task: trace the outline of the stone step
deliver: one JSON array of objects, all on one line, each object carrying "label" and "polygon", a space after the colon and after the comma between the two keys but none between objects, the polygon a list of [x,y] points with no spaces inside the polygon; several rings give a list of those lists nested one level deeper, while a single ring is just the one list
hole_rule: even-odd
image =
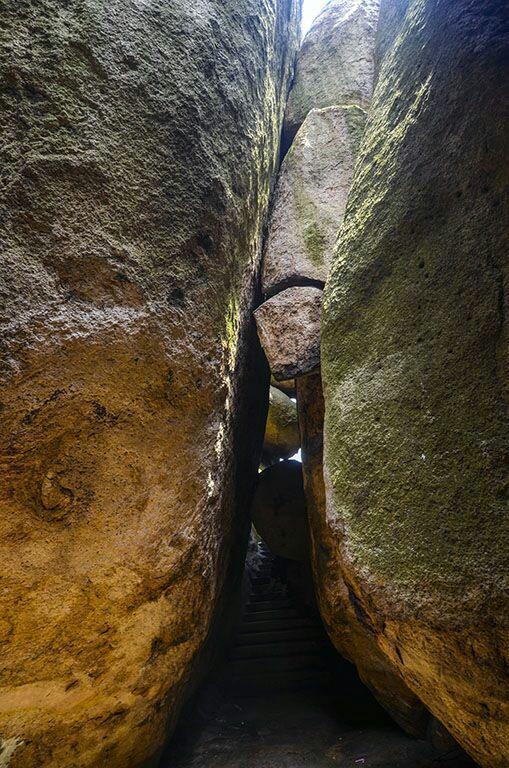
[{"label": "stone step", "polygon": [[248,645],[242,645],[234,647],[231,652],[232,659],[245,659],[269,657],[274,657],[319,653],[321,653],[328,648],[323,638],[315,639],[294,639]]},{"label": "stone step", "polygon": [[286,618],[277,616],[261,620],[251,621],[247,621],[243,620],[241,624],[241,632],[258,632],[276,630],[293,629],[302,627],[317,626],[315,622],[311,619],[306,617],[290,617]]},{"label": "stone step", "polygon": [[248,602],[251,603],[267,600],[276,599],[287,599],[288,597],[287,591],[283,588],[277,588],[279,589],[261,590],[250,594]]},{"label": "stone step", "polygon": [[261,621],[276,619],[283,621],[290,619],[304,618],[303,614],[294,608],[288,607],[289,608],[265,610],[250,612],[245,614],[243,620],[244,623],[254,623]]},{"label": "stone step", "polygon": [[254,632],[250,629],[244,633],[238,633],[236,640],[236,647],[243,645],[255,645],[282,641],[291,642],[307,639],[313,639],[324,638],[323,630],[315,625],[308,625],[306,626],[289,628],[266,630],[258,631]]},{"label": "stone step", "polygon": [[254,603],[248,602],[246,605],[246,612],[251,613],[264,610],[280,609],[287,608],[294,608],[294,602],[284,597],[282,598],[277,598],[270,600],[261,600],[253,602]]},{"label": "stone step", "polygon": [[260,674],[262,676],[268,673],[276,673],[280,672],[315,669],[320,670],[326,669],[324,662],[319,653],[314,653],[310,655],[298,655],[278,657],[267,657],[252,659],[236,659],[232,660],[230,666],[235,676]]},{"label": "stone step", "polygon": [[262,587],[269,587],[273,584],[277,583],[277,584],[281,585],[281,582],[274,578],[270,573],[267,573],[262,576],[254,576],[250,581],[251,585],[251,589],[259,589]]},{"label": "stone step", "polygon": [[331,678],[328,670],[317,670],[312,668],[298,670],[268,673],[264,675],[259,674],[247,676],[233,677],[232,684],[233,692],[239,697],[265,694],[273,692],[284,692],[325,687]]}]

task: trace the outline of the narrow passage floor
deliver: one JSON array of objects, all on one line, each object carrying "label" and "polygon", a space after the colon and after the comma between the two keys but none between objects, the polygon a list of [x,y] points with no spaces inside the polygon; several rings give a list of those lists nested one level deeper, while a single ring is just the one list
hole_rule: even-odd
[{"label": "narrow passage floor", "polygon": [[359,680],[353,667],[340,659],[330,646],[319,619],[294,600],[284,580],[278,575],[274,559],[264,548],[251,584],[251,592],[234,647],[219,679],[205,687],[185,714],[160,768],[476,768],[470,760],[452,755],[438,755],[429,743],[412,739],[397,728]]}]

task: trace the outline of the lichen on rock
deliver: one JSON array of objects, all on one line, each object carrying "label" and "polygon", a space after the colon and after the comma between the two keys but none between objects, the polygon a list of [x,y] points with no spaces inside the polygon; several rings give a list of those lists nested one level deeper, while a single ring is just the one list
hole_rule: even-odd
[{"label": "lichen on rock", "polygon": [[453,3],[442,0],[412,0],[383,60],[332,270],[325,290],[322,355],[326,410],[325,449],[328,518],[347,583],[361,609],[369,616],[378,644],[414,692],[483,767],[501,768],[509,763],[509,703],[507,679],[507,607],[509,530],[507,524],[507,456],[508,452],[506,286],[508,243],[503,211],[507,209],[507,107],[509,17],[504,3]]},{"label": "lichen on rock", "polygon": [[262,283],[263,292],[270,296],[291,286],[311,284],[323,286],[331,262],[337,234],[345,210],[357,153],[366,119],[365,112],[357,106],[343,107],[335,106],[309,112],[282,164],[274,194],[267,239],[265,244]]}]

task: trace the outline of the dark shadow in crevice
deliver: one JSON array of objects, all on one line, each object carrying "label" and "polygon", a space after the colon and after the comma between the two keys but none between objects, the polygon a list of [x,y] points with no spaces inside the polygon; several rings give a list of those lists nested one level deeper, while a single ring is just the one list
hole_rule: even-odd
[{"label": "dark shadow in crevice", "polygon": [[316,609],[302,596],[301,581],[308,576],[296,574],[295,563],[272,556],[262,541],[251,536],[244,577],[245,605],[236,636],[221,665],[215,669],[184,710],[176,733],[161,763],[161,768],[327,768],[349,768],[353,765],[378,768],[473,768],[473,763],[465,756],[438,754],[429,742],[412,739],[398,728],[360,680],[354,667],[337,653],[328,640]]}]

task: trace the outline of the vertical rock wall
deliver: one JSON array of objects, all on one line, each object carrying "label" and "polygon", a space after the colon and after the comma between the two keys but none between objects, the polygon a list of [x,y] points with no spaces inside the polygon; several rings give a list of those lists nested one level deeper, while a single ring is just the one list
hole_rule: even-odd
[{"label": "vertical rock wall", "polygon": [[295,81],[286,110],[286,136],[290,138],[300,125],[280,170],[265,248],[262,288],[271,297],[255,312],[259,335],[275,378],[296,377],[304,480],[311,541],[311,561],[318,604],[330,637],[339,652],[356,664],[362,678],[396,720],[411,734],[422,736],[426,732],[428,713],[416,695],[409,690],[394,666],[379,648],[343,578],[341,558],[334,544],[334,533],[328,523],[325,506],[322,453],[324,411],[319,367],[321,291],[318,287],[303,287],[309,282],[322,287],[329,269],[340,224],[345,211],[356,159],[364,128],[373,85],[373,63],[378,2],[371,0],[329,2],[308,34],[299,54]]},{"label": "vertical rock wall", "polygon": [[260,235],[298,33],[298,0],[251,0],[192,2],[6,0],[1,7],[0,102],[2,169],[5,195],[1,203],[2,247],[0,271],[1,341],[0,508],[1,617],[0,762],[12,768],[133,767],[154,764],[168,725],[173,722],[224,592],[235,537],[243,539],[245,501],[256,472],[259,403],[241,395],[248,361],[249,321],[259,257]]},{"label": "vertical rock wall", "polygon": [[[337,230],[343,217],[359,144],[365,125],[365,109],[373,90],[374,53],[378,0],[331,0],[317,19],[305,38],[297,59],[296,73],[286,109],[283,136],[283,149],[286,156],[282,164],[274,197],[264,255],[262,289],[269,298],[257,311],[256,320],[261,342],[276,380],[302,375],[318,367],[319,327],[318,322],[322,288],[329,268]],[[300,336],[304,343],[295,343]]]},{"label": "vertical rock wall", "polygon": [[406,685],[395,666],[379,648],[371,627],[365,618],[362,608],[344,579],[342,558],[333,529],[327,516],[323,460],[324,401],[322,391],[321,373],[317,372],[297,379],[297,397],[299,417],[305,496],[311,543],[311,560],[316,596],[321,615],[329,636],[339,652],[356,666],[360,677],[398,724],[409,734],[416,737],[426,736],[429,721],[429,713],[419,699]]},{"label": "vertical rock wall", "polygon": [[326,411],[327,518],[349,591],[378,644],[416,694],[484,767],[501,768],[509,764],[508,494],[507,343],[508,208],[509,16],[506,3],[496,0],[413,0],[382,66],[324,304],[322,358]]}]

